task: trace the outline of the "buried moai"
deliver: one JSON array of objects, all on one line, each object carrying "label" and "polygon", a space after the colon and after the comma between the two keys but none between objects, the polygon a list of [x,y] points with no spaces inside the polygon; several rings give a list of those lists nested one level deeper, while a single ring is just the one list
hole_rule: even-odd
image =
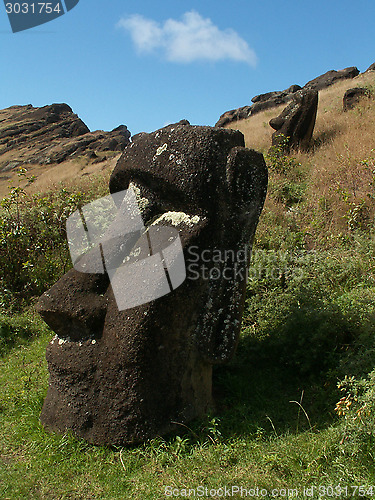
[{"label": "buried moai", "polygon": [[[262,155],[244,147],[244,137],[237,131],[207,127],[191,126],[184,121],[149,134],[139,134],[125,150],[110,178],[110,193],[125,191],[134,193],[144,226],[143,235],[161,228],[172,228],[179,236],[184,259],[185,279],[167,294],[126,309],[119,306],[110,271],[98,272],[90,257],[95,261],[95,254],[90,251],[39,300],[37,309],[56,334],[46,349],[50,377],[48,391],[40,418],[46,428],[61,432],[70,429],[75,435],[95,444],[121,445],[135,443],[169,432],[206,412],[212,404],[212,364],[227,362],[234,353],[238,340],[244,303],[249,251],[265,198],[267,186],[267,169]],[[138,282],[125,282],[121,284],[127,291],[127,298],[137,292]],[[199,272],[202,261],[212,272],[205,276]],[[128,267],[127,260],[115,256],[120,269]],[[111,251],[115,254],[121,246],[116,236]],[[121,200],[117,199],[120,217],[122,212]]]},{"label": "buried moai", "polygon": [[318,90],[303,89],[294,93],[291,103],[285,108],[279,116],[270,120],[269,124],[275,131],[272,136],[272,145],[277,146],[285,143],[285,138],[288,138],[287,149],[296,149],[307,150],[310,144],[314,129],[316,120],[318,105]]}]

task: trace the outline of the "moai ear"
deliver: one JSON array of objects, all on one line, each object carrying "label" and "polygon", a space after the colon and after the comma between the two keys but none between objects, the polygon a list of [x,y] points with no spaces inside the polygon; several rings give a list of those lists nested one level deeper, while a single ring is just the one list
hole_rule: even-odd
[{"label": "moai ear", "polygon": [[266,195],[268,174],[263,155],[254,151],[241,147],[237,147],[232,149],[228,157],[226,172],[226,176],[228,192],[227,209],[222,245],[222,254],[226,256],[217,266],[221,279],[210,279],[206,294],[206,311],[202,316],[198,327],[197,334],[198,346],[201,354],[209,363],[220,363],[228,361],[234,354],[239,339],[245,296],[245,292],[252,241]]},{"label": "moai ear", "polygon": [[268,173],[263,155],[253,150],[242,147],[237,147],[232,149],[228,156],[226,171],[228,188],[230,195],[229,206],[229,210],[232,215],[233,219],[232,223],[239,227],[237,232],[243,233],[240,241],[244,239],[248,241],[250,234],[254,233],[261,212],[263,207],[267,191]]}]

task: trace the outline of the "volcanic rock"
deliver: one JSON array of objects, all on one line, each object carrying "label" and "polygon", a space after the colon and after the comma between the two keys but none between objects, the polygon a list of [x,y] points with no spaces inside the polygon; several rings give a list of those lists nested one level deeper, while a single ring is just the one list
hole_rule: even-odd
[{"label": "volcanic rock", "polygon": [[39,108],[35,108],[31,105],[19,106],[14,106],[0,111],[0,172],[15,169],[14,164],[18,167],[30,164],[57,164],[76,156],[85,154],[89,151],[122,151],[129,142],[130,134],[126,126],[122,125],[111,132],[105,132],[101,131],[91,132],[85,124],[72,110],[67,104],[53,104]]},{"label": "volcanic rock", "polygon": [[229,123],[240,120],[245,119],[249,117],[251,113],[251,106],[246,106],[239,108],[228,111],[221,115],[218,121],[215,125],[215,127],[223,127]]},{"label": "volcanic rock", "polygon": [[331,70],[322,75],[321,75],[310,81],[303,87],[307,89],[318,90],[318,91],[328,87],[340,80],[348,79],[352,79],[360,74],[359,70],[355,67],[350,67],[337,71]]},{"label": "volcanic rock", "polygon": [[269,125],[276,130],[272,136],[272,145],[275,146],[285,141],[285,138],[288,138],[288,148],[307,150],[310,143],[314,128],[316,119],[318,104],[318,90],[302,89],[294,94],[292,102],[286,107],[278,117],[270,120]]},{"label": "volcanic rock", "polygon": [[293,85],[283,91],[276,91],[258,95],[252,98],[253,105],[246,106],[225,112],[219,119],[215,126],[218,127],[223,127],[229,123],[247,118],[257,113],[289,102],[295,92],[301,89],[301,87],[297,85]]},{"label": "volcanic rock", "polygon": [[360,103],[361,99],[366,98],[370,99],[373,95],[369,89],[357,87],[357,88],[348,89],[345,93],[343,99],[343,110],[346,111],[352,109]]},{"label": "volcanic rock", "polygon": [[[266,195],[267,169],[262,155],[244,147],[244,136],[237,131],[175,123],[150,134],[139,134],[125,149],[110,179],[110,189],[118,208],[118,214],[103,237],[100,250],[95,247],[76,261],[73,268],[40,298],[37,308],[44,319],[57,334],[47,348],[47,358],[50,376],[49,385],[41,416],[42,423],[49,429],[64,433],[68,428],[77,436],[99,445],[122,445],[140,442],[169,432],[206,413],[212,404],[212,364],[227,362],[233,355],[237,346],[245,298],[246,278],[250,255],[250,247]],[[155,270],[162,251],[169,278],[167,293],[124,308],[122,300],[130,304],[140,291],[159,290],[153,274],[142,279],[135,273],[132,281],[122,279],[115,284],[114,275],[129,275],[131,268],[154,259],[151,269]],[[175,284],[174,259],[154,244],[154,234],[173,230],[178,236],[184,257],[186,277]],[[135,196],[145,231],[118,234],[118,229],[137,220],[134,209],[130,220],[125,216],[129,192]],[[134,246],[128,257],[117,258],[130,241]],[[76,218],[77,222],[90,209],[87,205]],[[139,244],[147,234],[149,242],[146,249]],[[161,268],[160,280],[166,280],[165,269]],[[98,219],[101,225],[106,215],[98,213]],[[175,241],[173,236],[167,240],[168,245]],[[203,271],[203,265],[208,266],[208,274]]]}]

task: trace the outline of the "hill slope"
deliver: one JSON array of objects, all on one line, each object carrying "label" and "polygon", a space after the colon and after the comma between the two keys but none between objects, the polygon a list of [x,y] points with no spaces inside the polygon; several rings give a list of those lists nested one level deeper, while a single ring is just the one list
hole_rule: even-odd
[{"label": "hill slope", "polygon": [[31,105],[21,106],[14,106],[0,111],[0,197],[5,195],[8,191],[8,185],[15,181],[19,168],[27,168],[30,175],[36,176],[35,189],[46,189],[52,182],[57,183],[62,180],[71,180],[95,172],[114,167],[115,160],[129,141],[130,133],[123,124],[110,132],[97,131],[91,132],[81,119],[77,116],[67,104],[53,104],[39,108],[35,108]]},{"label": "hill slope", "polygon": [[[310,151],[305,153],[299,152],[293,155],[293,161],[291,165],[278,168],[270,163],[276,151],[272,152],[269,159],[270,173],[270,183],[266,205],[263,214],[263,221],[268,226],[270,213],[274,215],[286,230],[292,223],[297,224],[306,236],[310,247],[315,248],[335,239],[340,233],[346,234],[362,224],[373,220],[374,212],[373,196],[375,192],[374,176],[375,146],[375,100],[364,100],[353,110],[344,113],[342,103],[343,95],[347,89],[355,87],[366,87],[375,90],[375,72],[371,71],[360,75],[352,80],[345,80],[319,92],[319,102],[317,119],[313,137],[313,145]],[[274,131],[268,124],[269,120],[279,115],[285,105],[255,115],[247,119],[231,123],[226,127],[240,130],[244,134],[246,146],[262,152],[267,156],[271,143],[271,136]],[[264,231],[265,227],[261,225],[260,232]]]}]

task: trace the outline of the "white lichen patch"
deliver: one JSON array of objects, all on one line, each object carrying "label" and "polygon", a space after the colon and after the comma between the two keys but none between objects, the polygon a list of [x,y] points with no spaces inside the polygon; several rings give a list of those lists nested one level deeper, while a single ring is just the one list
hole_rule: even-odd
[{"label": "white lichen patch", "polygon": [[136,199],[138,207],[141,212],[141,213],[151,204],[151,200],[143,196],[142,197],[141,191],[138,185],[134,182],[130,182],[129,184],[129,188],[132,188],[135,194]]},{"label": "white lichen patch", "polygon": [[162,145],[164,146],[161,146],[157,149],[155,157],[156,156],[160,156],[163,152],[167,150],[168,146],[166,142],[165,144]]},{"label": "white lichen patch", "polygon": [[155,223],[166,222],[170,224],[175,227],[183,224],[189,227],[193,227],[200,222],[201,218],[198,215],[192,216],[183,212],[174,212],[170,211],[165,213],[156,220]]},{"label": "white lichen patch", "polygon": [[59,338],[57,334],[55,336],[50,343],[53,344],[57,341],[58,345],[62,346],[63,345],[72,345],[81,347],[83,346],[94,345],[98,342],[94,339],[92,339],[82,340],[78,342],[68,337],[66,338]]}]

